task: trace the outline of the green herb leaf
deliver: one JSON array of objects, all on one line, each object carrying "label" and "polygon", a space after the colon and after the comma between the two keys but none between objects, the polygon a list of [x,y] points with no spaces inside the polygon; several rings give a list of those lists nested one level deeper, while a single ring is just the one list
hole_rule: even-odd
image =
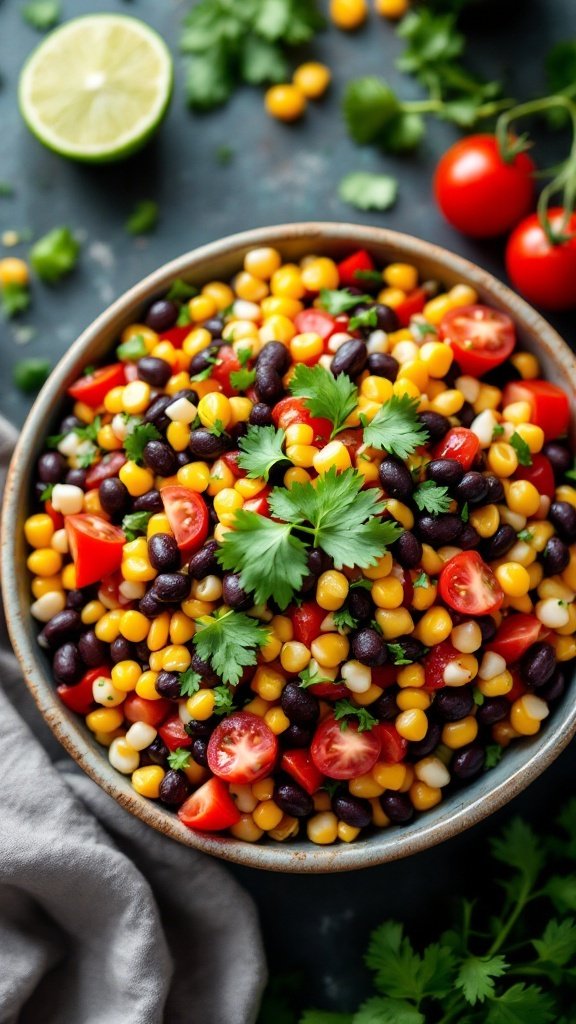
[{"label": "green herb leaf", "polygon": [[468,502],[465,502],[460,511],[460,517],[463,522],[467,523],[469,519],[469,506]]},{"label": "green herb leaf", "polygon": [[52,497],[52,493],[55,485],[51,483],[46,485],[40,496],[40,501],[44,502],[46,501],[50,501]]},{"label": "green herb leaf", "polygon": [[[252,357],[252,347],[248,344],[243,346],[239,346],[236,352],[236,356],[242,367],[245,367]],[[232,373],[231,376],[232,379]]]},{"label": "green herb leaf", "polygon": [[161,434],[153,424],[149,423],[136,424],[132,431],[128,434],[124,440],[124,447],[127,458],[140,466],[143,462],[143,454],[145,446],[149,441],[161,439]]},{"label": "green herb leaf", "polygon": [[70,273],[75,267],[79,257],[80,245],[68,227],[56,227],[35,243],[30,252],[30,262],[37,275],[44,281],[51,284],[57,283],[62,278]]},{"label": "green herb leaf", "polygon": [[233,692],[229,686],[224,685],[214,687],[213,692],[215,699],[214,714],[219,715],[223,715],[230,714],[235,708],[233,701]]},{"label": "green herb leaf", "polygon": [[365,1001],[354,1016],[352,1024],[425,1024],[425,1019],[422,1013],[412,1004],[403,1000],[392,999],[385,996],[376,996]]},{"label": "green herb leaf", "polygon": [[78,438],[84,441],[96,442],[98,434],[102,425],[102,421],[100,416],[96,416],[93,421],[85,426],[78,426],[73,428],[73,432],[77,435]]},{"label": "green herb leaf", "polygon": [[159,216],[159,208],[157,202],[147,199],[137,203],[125,224],[125,228],[126,232],[132,235],[137,236],[145,235],[154,231],[157,225]]},{"label": "green herb leaf", "polygon": [[535,883],[544,863],[544,853],[540,842],[531,828],[519,818],[515,818],[504,827],[500,836],[491,841],[492,856],[508,867],[517,869],[531,887]]},{"label": "green herb leaf", "polygon": [[524,542],[528,543],[533,540],[533,532],[527,529],[522,529],[517,535],[517,539]]},{"label": "green herb leaf", "polygon": [[413,581],[413,589],[422,588],[427,588],[430,584],[430,579],[428,575],[423,571],[422,571],[417,578]]},{"label": "green herb leaf", "polygon": [[414,452],[417,447],[426,443],[429,437],[428,433],[419,419],[417,413],[419,400],[411,398],[405,395],[399,396],[393,395],[391,399],[385,403],[370,423],[365,426],[364,433],[364,440],[369,446],[385,450],[389,453],[405,459]]},{"label": "green herb leaf", "polygon": [[219,437],[226,433],[226,429],[221,419],[216,419],[216,421],[208,428],[209,432],[215,436],[215,437]]},{"label": "green herb leaf", "polygon": [[393,664],[396,666],[408,665],[413,663],[413,659],[407,658],[405,651],[402,645],[398,643],[387,643],[387,649],[389,654],[393,659]]},{"label": "green herb leaf", "polygon": [[138,536],[146,534],[148,523],[152,515],[150,511],[137,511],[124,516],[122,523],[122,529],[125,534],[127,541],[133,541]]},{"label": "green herb leaf", "polygon": [[348,608],[342,607],[332,613],[334,623],[339,631],[347,629],[355,629],[358,625],[358,621],[351,613]]},{"label": "green herb leaf", "polygon": [[41,32],[46,31],[56,25],[60,19],[61,15],[61,6],[58,0],[31,0],[22,7],[21,12],[23,19],[36,30]]},{"label": "green herb leaf", "polygon": [[420,1002],[425,993],[441,997],[451,991],[453,957],[449,950],[435,944],[428,947],[422,957],[415,952],[408,938],[404,935],[403,926],[396,922],[390,921],[377,928],[372,935],[365,959],[368,967],[376,972],[375,984],[379,991],[390,997]]},{"label": "green herb leaf", "polygon": [[26,394],[33,394],[39,391],[47,379],[52,369],[50,362],[46,360],[38,358],[31,358],[21,360],[15,364],[13,371],[13,379],[15,384],[20,390]]},{"label": "green herb leaf", "polygon": [[230,374],[230,381],[233,388],[240,391],[245,391],[255,382],[256,376],[256,369],[251,370],[246,368],[244,368],[238,371],[232,371]]},{"label": "green herb leaf", "polygon": [[495,743],[487,745],[486,749],[486,753],[484,767],[485,771],[494,768],[500,761],[504,753],[504,749],[500,744]]},{"label": "green herb leaf", "polygon": [[198,293],[198,288],[192,285],[180,278],[176,278],[172,283],[166,295],[167,300],[178,302],[186,302],[191,298],[195,297]]},{"label": "green herb leaf", "polygon": [[376,309],[372,307],[361,311],[356,315],[350,318],[348,325],[349,330],[354,330],[360,327],[373,328],[377,326],[378,321],[378,317]]},{"label": "green herb leaf", "polygon": [[227,102],[233,91],[235,84],[235,78],[233,66],[228,55],[229,48],[224,42],[212,46],[203,54],[196,53],[188,66],[186,81],[186,97],[189,104],[192,108],[201,111],[208,111]]},{"label": "green herb leaf", "polygon": [[532,465],[532,460],[528,443],[515,431],[510,438],[509,442],[516,452],[520,466],[528,466]]},{"label": "green herb leaf", "polygon": [[79,468],[86,469],[92,466],[97,461],[98,455],[98,449],[94,446],[89,450],[87,450],[77,453],[76,457],[77,463]]},{"label": "green herb leaf", "polygon": [[28,286],[19,284],[14,282],[0,286],[0,307],[3,315],[6,319],[10,319],[21,314],[29,308],[31,300],[30,292]]},{"label": "green herb leaf", "polygon": [[373,303],[372,297],[367,295],[354,295],[347,289],[340,289],[336,290],[326,289],[321,289],[319,299],[320,304],[331,316],[338,316],[359,305],[365,302]]},{"label": "green herb leaf", "polygon": [[249,424],[247,432],[238,442],[241,453],[238,458],[238,464],[241,469],[245,470],[249,478],[268,480],[269,474],[274,465],[288,461],[282,447],[285,440],[285,432],[272,426],[259,427]]},{"label": "green herb leaf", "polygon": [[500,424],[498,424],[493,427],[492,438],[493,441],[500,437],[504,435],[504,427]]},{"label": "green herb leaf", "polygon": [[344,372],[337,377],[320,365],[310,367],[303,364],[298,364],[289,385],[291,395],[304,398],[305,404],[314,417],[330,419],[334,426],[333,435],[341,430],[347,418],[356,407],[358,396],[358,389]]},{"label": "green herb leaf", "polygon": [[249,34],[242,40],[240,58],[240,73],[242,78],[247,84],[258,85],[272,83],[279,83],[287,80],[289,76],[289,65],[283,55],[281,47],[254,34]]},{"label": "green herb leaf", "polygon": [[329,677],[323,677],[320,675],[319,666],[315,663],[311,668],[309,663],[309,665],[299,673],[300,687],[304,689],[312,685],[315,685],[319,683],[334,683],[334,680]]},{"label": "green herb leaf", "polygon": [[546,884],[545,891],[552,902],[556,910],[562,913],[569,911],[576,911],[576,874],[563,876],[555,875],[550,878]]},{"label": "green herb leaf", "polygon": [[438,486],[432,481],[424,481],[416,490],[413,495],[414,500],[419,509],[433,515],[439,515],[448,512],[452,500],[448,493],[448,488],[445,486]]},{"label": "green herb leaf", "polygon": [[556,1021],[556,1017],[552,995],[545,993],[538,987],[533,985],[516,984],[492,1001],[486,1020],[486,1024],[527,1024],[531,1022],[542,1024],[551,1024]]},{"label": "green herb leaf", "polygon": [[470,957],[461,964],[455,984],[457,988],[462,989],[466,1001],[472,1005],[494,996],[495,992],[495,979],[504,975],[509,966],[502,955],[484,958],[476,957]]},{"label": "green herb leaf", "polygon": [[184,748],[180,747],[168,754],[167,760],[170,768],[176,771],[184,769],[189,766],[191,759],[190,752]]},{"label": "green herb leaf", "polygon": [[193,641],[200,658],[210,663],[212,669],[222,680],[224,684],[236,685],[240,680],[244,667],[256,664],[258,649],[268,642],[270,631],[244,613],[229,611],[221,615],[205,616],[196,621],[197,631],[194,636]]},{"label": "green herb leaf", "polygon": [[202,677],[195,671],[191,667],[179,674],[180,690],[180,697],[189,697],[194,695],[200,688]]},{"label": "green herb leaf", "polygon": [[358,727],[358,732],[371,730],[377,723],[378,719],[373,716],[367,708],[354,705],[349,699],[342,699],[335,702],[334,709],[334,719],[341,722],[340,729],[345,729],[348,724],[348,719],[352,717],[357,719]]},{"label": "green herb leaf", "polygon": [[133,336],[128,340],[119,345],[116,351],[117,358],[121,361],[136,361],[143,357],[147,354],[147,348],[143,336],[138,334]]},{"label": "green herb leaf", "polygon": [[233,528],[224,535],[217,557],[224,569],[239,573],[241,586],[254,596],[255,604],[265,603],[272,595],[281,608],[287,608],[294,592],[298,591],[308,571],[306,546],[300,539],[292,535],[292,525],[278,522],[250,511],[241,509],[236,514]]},{"label": "green herb leaf", "polygon": [[[367,173],[369,172],[353,172],[344,177],[340,183],[338,193],[342,201],[362,210],[377,210],[384,211],[389,209],[395,204],[398,193],[398,181],[390,175]],[[380,273],[377,279],[382,280]]]},{"label": "green herb leaf", "polygon": [[375,77],[370,76],[351,81],[344,92],[343,112],[348,131],[353,140],[361,145],[378,142],[384,130],[401,111],[400,101],[386,82]]},{"label": "green herb leaf", "polygon": [[574,961],[576,954],[576,923],[573,918],[568,917],[561,921],[553,919],[548,922],[540,939],[533,940],[532,944],[540,960],[558,967],[563,967]]}]

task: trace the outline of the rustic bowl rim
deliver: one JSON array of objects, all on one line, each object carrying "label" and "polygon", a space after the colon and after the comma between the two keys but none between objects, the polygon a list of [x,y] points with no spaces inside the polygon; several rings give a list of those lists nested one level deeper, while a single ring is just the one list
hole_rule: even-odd
[{"label": "rustic bowl rim", "polygon": [[173,278],[201,276],[203,264],[239,256],[254,246],[318,245],[322,248],[381,247],[416,265],[434,262],[447,274],[473,286],[494,305],[508,311],[521,329],[537,341],[544,358],[562,380],[576,391],[576,359],[558,333],[520,297],[476,264],[430,242],[384,228],[349,223],[303,222],[253,229],[203,245],[165,264],[126,291],[88,326],[61,359],[35,401],[19,437],[8,473],[2,512],[1,567],[3,596],[9,635],[34,700],[52,732],[80,767],[124,808],[159,831],[188,846],[240,865],[281,872],[320,873],[352,870],[373,866],[422,851],[476,824],[511,800],[545,770],[568,744],[576,731],[576,693],[571,696],[569,686],[562,705],[542,733],[508,751],[498,766],[468,787],[460,796],[454,795],[404,828],[385,829],[359,842],[319,848],[305,839],[294,844],[253,845],[237,839],[203,834],[185,828],[173,813],[136,794],[127,778],[116,773],[76,716],[70,715],[57,699],[47,666],[34,639],[28,603],[23,596],[21,525],[28,498],[27,471],[40,446],[35,420],[47,421],[65,389],[85,363],[85,354],[113,324],[127,322],[128,311],[162,293]]}]

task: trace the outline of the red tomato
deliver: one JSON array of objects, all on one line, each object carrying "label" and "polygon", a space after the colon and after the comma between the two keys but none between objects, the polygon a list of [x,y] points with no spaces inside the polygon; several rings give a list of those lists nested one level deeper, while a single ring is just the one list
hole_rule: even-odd
[{"label": "red tomato", "polygon": [[186,748],[192,745],[192,739],[186,732],[183,723],[178,715],[173,715],[164,721],[158,730],[160,736],[165,745],[172,751],[182,747]]},{"label": "red tomato", "polygon": [[368,773],[380,757],[381,741],[375,730],[359,732],[357,723],[351,720],[342,728],[342,722],[338,721],[330,714],[317,727],[310,749],[312,760],[319,771],[331,778],[338,779],[350,779]]},{"label": "red tomato", "polygon": [[211,378],[220,384],[222,391],[226,396],[230,397],[238,394],[238,391],[232,386],[229,375],[233,372],[238,372],[242,367],[233,348],[228,345],[223,345],[218,349],[217,356],[217,360],[212,369]]},{"label": "red tomato", "polygon": [[272,770],[278,754],[278,741],[276,736],[262,718],[250,712],[239,712],[229,716],[217,726],[210,738],[207,751],[208,765],[213,774],[229,782],[239,784],[251,784],[264,777]]},{"label": "red tomato", "polygon": [[456,555],[445,564],[440,574],[439,581],[440,596],[451,608],[463,614],[472,616],[488,614],[500,608],[505,597],[500,585],[491,569],[476,551],[469,550]]},{"label": "red tomato", "polygon": [[116,363],[95,370],[91,373],[83,376],[73,383],[68,389],[68,394],[78,401],[82,401],[94,409],[101,405],[105,396],[112,388],[123,385],[125,381],[125,368],[123,363]]},{"label": "red tomato", "polygon": [[330,683],[319,683],[311,685],[309,689],[312,694],[320,699],[337,700],[347,697],[350,692],[344,683],[340,683],[332,682]]},{"label": "red tomato", "polygon": [[288,774],[308,793],[312,795],[321,787],[323,780],[323,775],[318,770],[314,764],[308,750],[302,749],[286,750],[282,755],[281,764],[281,769]]},{"label": "red tomato", "polygon": [[209,526],[209,515],[205,501],[200,495],[182,486],[172,485],[162,489],[161,495],[165,511],[178,546],[182,552],[188,554],[199,549],[207,537]]},{"label": "red tomato", "polygon": [[532,615],[521,613],[514,613],[505,618],[499,627],[493,640],[488,644],[486,649],[500,655],[509,665],[519,660],[529,647],[540,639],[542,627],[538,619]]},{"label": "red tomato", "polygon": [[400,327],[408,327],[412,317],[419,313],[421,313],[429,297],[426,291],[422,288],[416,288],[406,296],[404,300],[393,308],[398,318]]},{"label": "red tomato", "polygon": [[313,308],[305,309],[298,313],[294,319],[294,324],[298,333],[306,333],[310,332],[319,335],[325,342],[339,327],[335,318],[323,310]]},{"label": "red tomato", "polygon": [[182,347],[183,342],[193,329],[193,325],[189,325],[185,326],[175,326],[160,334],[160,341],[167,341],[171,343],[173,347],[178,349]]},{"label": "red tomato", "polygon": [[212,778],[197,789],[182,805],[178,811],[178,818],[189,828],[204,831],[219,831],[227,828],[237,823],[241,816],[225,784],[216,778]]},{"label": "red tomato", "polygon": [[81,588],[101,580],[103,576],[111,574],[120,567],[125,536],[122,530],[96,515],[81,513],[65,516],[65,526],[71,553],[76,571],[76,586]]},{"label": "red tomato", "polygon": [[532,411],[531,420],[543,430],[547,440],[552,440],[567,433],[570,420],[570,407],[568,398],[563,389],[545,380],[523,380],[510,382],[504,389],[502,402],[503,406],[519,401],[526,401],[530,404]]},{"label": "red tomato", "polygon": [[50,501],[46,501],[44,506],[45,508],[45,512],[50,516],[55,530],[58,530],[64,527],[64,517],[60,512],[56,511]]},{"label": "red tomato", "polygon": [[348,450],[352,461],[354,461],[357,454],[358,450],[363,444],[363,431],[359,428],[348,428],[338,433],[337,438]]},{"label": "red tomato", "polygon": [[131,722],[135,722],[142,721],[156,728],[163,722],[174,708],[174,704],[169,700],[162,698],[155,700],[150,700],[140,697],[134,692],[129,692],[126,698],[123,707],[123,711],[126,719]]},{"label": "red tomato", "polygon": [[454,427],[449,430],[445,436],[435,447],[433,457],[435,459],[453,459],[459,462],[466,471],[471,467],[478,453],[480,446],[477,436],[469,429],[462,427]]},{"label": "red tomato", "polygon": [[389,665],[385,665],[380,667],[372,667],[371,672],[372,684],[384,689],[396,683],[398,672],[397,666]]},{"label": "red tomato", "polygon": [[238,464],[238,460],[242,452],[239,450],[225,452],[221,457],[222,461],[224,462],[236,478],[245,478],[247,475],[246,471],[241,468]]},{"label": "red tomato", "polygon": [[527,688],[522,681],[518,672],[513,670],[512,671],[513,684],[512,688],[505,696],[508,701],[512,703],[527,692]]},{"label": "red tomato", "polygon": [[270,508],[267,500],[273,488],[267,486],[253,498],[244,501],[243,509],[254,512],[259,515],[270,517]]},{"label": "red tomato", "polygon": [[99,591],[110,597],[115,602],[124,607],[133,605],[132,599],[125,597],[120,590],[120,586],[124,581],[123,577],[120,571],[116,571],[110,575],[103,576],[99,586]]},{"label": "red tomato", "polygon": [[513,479],[527,480],[533,484],[541,495],[547,496],[554,500],[556,488],[554,474],[551,463],[547,457],[539,453],[531,455],[532,463],[530,466],[519,466],[514,474]]},{"label": "red tomato", "polygon": [[288,397],[279,401],[272,410],[272,418],[275,426],[284,430],[289,426],[296,423],[302,423],[312,426],[314,433],[314,444],[321,440],[324,444],[329,441],[333,426],[329,419],[312,417],[303,400],[299,398]]},{"label": "red tomato", "polygon": [[453,349],[455,358],[463,373],[478,377],[506,361],[510,356],[515,346],[516,336],[514,323],[506,314],[480,304],[452,309],[444,316],[439,325],[439,336],[448,342]]},{"label": "red tomato", "polygon": [[126,457],[123,452],[117,451],[104,456],[101,460],[89,469],[86,479],[86,489],[91,490],[99,487],[103,480],[116,477],[120,469],[126,463]]},{"label": "red tomato", "polygon": [[449,148],[439,161],[434,178],[434,190],[437,203],[448,222],[463,234],[480,238],[494,237],[505,233],[515,226],[533,207],[535,164],[525,152],[519,153],[510,161],[503,160],[495,135],[479,134],[466,137]]},{"label": "red tomato", "polygon": [[314,601],[305,601],[300,606],[295,608],[290,614],[294,634],[293,639],[310,648],[312,642],[321,634],[321,625],[328,613],[324,610]]},{"label": "red tomato", "polygon": [[[550,310],[567,310],[576,306],[576,213],[570,216],[566,231],[570,239],[554,246],[548,239],[535,213],[521,222],[509,238],[506,249],[506,269],[512,283],[529,301]],[[560,231],[563,217],[563,208],[549,209],[549,219],[554,231]]]},{"label": "red tomato", "polygon": [[435,690],[444,687],[444,671],[449,663],[456,660],[460,657],[460,653],[448,641],[444,641],[433,647],[426,656],[423,662],[425,673],[425,688],[428,690]]},{"label": "red tomato", "polygon": [[94,680],[100,676],[110,677],[110,668],[104,665],[97,668],[89,670],[76,685],[58,685],[57,693],[66,707],[77,714],[86,715],[92,710],[95,704],[92,691]]},{"label": "red tomato", "polygon": [[362,277],[357,277],[358,271],[372,271],[376,268],[373,260],[369,253],[364,250],[358,250],[342,261],[338,265],[339,280],[341,287],[362,287]]},{"label": "red tomato", "polygon": [[408,742],[398,732],[393,724],[388,722],[383,722],[375,726],[374,730],[377,734],[381,744],[380,760],[387,763],[400,763],[404,758],[408,749]]}]

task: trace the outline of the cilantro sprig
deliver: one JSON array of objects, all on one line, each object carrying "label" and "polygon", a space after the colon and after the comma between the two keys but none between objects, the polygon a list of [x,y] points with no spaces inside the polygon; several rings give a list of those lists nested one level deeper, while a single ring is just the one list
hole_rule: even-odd
[{"label": "cilantro sprig", "polygon": [[438,486],[432,481],[425,481],[416,489],[413,495],[414,501],[420,510],[434,515],[438,515],[448,512],[452,500],[449,495],[447,486]]},{"label": "cilantro sprig", "polygon": [[179,674],[180,696],[185,697],[193,696],[200,688],[202,677],[196,671],[190,668]]},{"label": "cilantro sprig", "polygon": [[346,288],[337,290],[329,289],[321,289],[319,298],[320,306],[333,316],[338,316],[365,302],[373,302],[372,296],[366,295],[356,295]]},{"label": "cilantro sprig", "polygon": [[378,719],[371,714],[367,708],[356,705],[347,699],[342,699],[335,702],[334,709],[334,717],[336,721],[340,721],[340,726],[341,730],[345,730],[348,726],[350,720],[357,720],[358,732],[371,730],[377,723]]},{"label": "cilantro sprig", "polygon": [[184,769],[190,765],[191,757],[190,752],[184,748],[180,747],[168,754],[167,760],[170,768],[176,771]]},{"label": "cilantro sprig", "polygon": [[382,407],[371,421],[364,426],[364,440],[369,446],[384,450],[402,459],[406,459],[421,445],[425,444],[429,438],[429,434],[419,419],[417,413],[419,401],[406,395],[399,396],[393,395]]},{"label": "cilantro sprig", "polygon": [[299,363],[289,385],[290,393],[296,397],[302,397],[312,416],[329,419],[333,424],[332,438],[342,430],[347,419],[356,407],[358,399],[358,390],[347,375],[343,373],[336,377],[322,366],[318,365],[311,367]]},{"label": "cilantro sprig", "polygon": [[509,442],[517,454],[519,464],[522,466],[528,466],[532,465],[532,460],[529,446],[525,440],[515,431],[511,436]]},{"label": "cilantro sprig", "polygon": [[268,480],[271,469],[276,465],[287,460],[283,447],[285,439],[285,432],[281,429],[276,429],[272,426],[261,427],[249,425],[246,434],[238,441],[241,454],[238,458],[238,464],[240,468],[245,470],[249,478]]},{"label": "cilantro sprig", "polygon": [[153,512],[145,511],[138,511],[125,515],[122,521],[122,529],[126,537],[126,541],[133,541],[138,536],[145,534],[147,529],[148,524]]},{"label": "cilantro sprig", "polygon": [[[212,616],[204,616],[196,621],[197,631],[194,636],[193,643],[201,659],[209,663],[212,669],[221,679],[223,684],[236,686],[240,680],[244,667],[256,664],[258,649],[268,642],[270,631],[245,613],[230,610],[221,614],[216,613]],[[224,696],[221,694],[219,707],[224,707]]]},{"label": "cilantro sprig", "polygon": [[161,435],[157,428],[151,423],[138,423],[130,433],[128,433],[124,441],[124,446],[127,458],[140,466],[143,462],[143,453],[146,445],[149,441],[161,439]]}]

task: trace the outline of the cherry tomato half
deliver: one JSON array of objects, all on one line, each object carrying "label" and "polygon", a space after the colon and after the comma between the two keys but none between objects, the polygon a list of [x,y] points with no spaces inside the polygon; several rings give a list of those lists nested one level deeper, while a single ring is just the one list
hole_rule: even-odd
[{"label": "cherry tomato half", "polygon": [[244,784],[251,784],[264,777],[272,770],[278,754],[278,739],[262,718],[249,712],[239,712],[229,716],[216,727],[209,740],[207,752],[208,765],[213,774],[231,783]]},{"label": "cherry tomato half", "polygon": [[314,333],[320,336],[324,342],[339,328],[335,318],[325,311],[320,309],[311,308],[305,309],[298,313],[294,319],[294,325],[298,333]]},{"label": "cherry tomato half", "polygon": [[200,495],[182,486],[174,485],[162,488],[161,495],[165,511],[178,546],[182,552],[188,554],[200,548],[207,537],[209,526],[209,516],[206,504]]},{"label": "cherry tomato half", "polygon": [[[137,722],[141,721],[156,728],[162,723],[173,710],[174,704],[169,700],[162,698],[154,700],[145,699],[141,697],[134,692],[129,692],[122,707],[125,718],[130,722]],[[183,743],[180,745],[187,745]]]},{"label": "cherry tomato half", "polygon": [[547,457],[539,453],[531,455],[532,464],[529,466],[519,466],[513,476],[513,480],[526,480],[532,483],[540,494],[548,497],[552,500],[554,499],[556,486],[552,465]]},{"label": "cherry tomato half", "polygon": [[324,418],[312,417],[303,400],[299,398],[287,397],[279,401],[272,410],[272,418],[275,426],[284,430],[289,426],[297,423],[310,425],[314,432],[313,444],[317,444],[321,441],[323,445],[328,442],[332,433],[333,425],[329,420]]},{"label": "cherry tomato half", "polygon": [[113,573],[120,567],[125,536],[122,530],[98,516],[84,513],[65,516],[65,526],[76,573],[76,586],[80,588],[99,581],[105,576]]},{"label": "cherry tomato half", "polygon": [[211,379],[215,380],[221,387],[223,393],[228,397],[237,395],[238,391],[232,386],[229,375],[233,372],[237,372],[242,368],[239,360],[233,348],[229,345],[222,345],[218,350],[217,357],[217,361],[212,368]]},{"label": "cherry tomato half", "polygon": [[378,723],[374,728],[381,744],[381,752],[379,756],[380,760],[387,763],[400,763],[404,758],[408,749],[408,742],[398,732],[393,724],[388,722]]},{"label": "cherry tomato half", "polygon": [[[505,256],[507,273],[512,283],[530,302],[549,310],[566,310],[576,307],[576,214],[572,214],[568,221],[566,232],[571,238],[555,246],[549,241],[539,221],[537,214],[533,214],[519,224],[508,240]],[[552,208],[548,214],[553,230],[560,231],[563,218],[563,208]]]},{"label": "cherry tomato half", "polygon": [[177,326],[177,325],[161,333],[159,337],[159,341],[167,341],[171,343],[173,347],[178,349],[182,347],[183,342],[193,329],[193,325],[181,326]]},{"label": "cherry tomato half", "polygon": [[345,723],[345,727],[330,714],[319,725],[313,738],[310,750],[312,760],[318,770],[330,778],[339,779],[349,779],[368,773],[380,757],[381,742],[376,730],[359,732],[357,723],[352,721]]},{"label": "cherry tomato half", "polygon": [[75,713],[85,715],[89,713],[95,705],[93,694],[93,682],[100,676],[109,677],[111,671],[107,665],[88,670],[77,685],[68,685],[62,684],[57,687],[58,695],[66,707]]},{"label": "cherry tomato half", "polygon": [[313,795],[321,787],[323,780],[323,775],[316,767],[313,762],[309,751],[305,749],[295,749],[293,750],[287,750],[283,753],[281,761],[281,768],[295,780],[308,794]]},{"label": "cherry tomato half", "polygon": [[68,394],[78,401],[82,401],[94,409],[102,404],[105,396],[112,388],[123,385],[125,381],[125,368],[123,363],[115,363],[95,370],[91,373],[81,377],[68,388]]},{"label": "cherry tomato half", "polygon": [[509,665],[519,660],[532,644],[536,643],[541,638],[542,625],[535,616],[522,613],[516,613],[505,618],[499,627],[494,638],[487,646],[487,651],[492,651],[504,658],[507,664]]},{"label": "cherry tomato half", "polygon": [[102,459],[89,469],[86,478],[86,490],[97,489],[105,479],[116,477],[120,469],[126,463],[126,457],[123,452],[117,451],[105,455]]},{"label": "cherry tomato half", "polygon": [[459,141],[447,150],[438,163],[434,180],[434,190],[437,203],[449,223],[464,234],[472,237],[485,238],[502,235],[512,228],[531,210],[534,196],[534,163],[525,152],[519,153],[510,162],[503,159],[495,135],[477,133]]},{"label": "cherry tomato half", "polygon": [[187,748],[192,746],[192,739],[185,730],[184,725],[178,715],[173,715],[164,721],[158,730],[160,737],[169,750],[173,751],[179,748]]},{"label": "cherry tomato half", "polygon": [[453,309],[444,316],[439,325],[439,336],[448,342],[453,349],[455,358],[463,373],[478,377],[506,361],[510,356],[515,346],[516,338],[514,323],[506,314],[481,304],[476,304]]},{"label": "cherry tomato half", "polygon": [[562,388],[547,381],[539,380],[525,380],[509,382],[504,389],[502,403],[504,407],[512,402],[527,401],[531,407],[532,411],[531,421],[542,428],[547,440],[552,440],[567,433],[570,420],[570,407],[568,397]]},{"label": "cherry tomato half", "polygon": [[212,778],[197,789],[182,805],[178,811],[178,816],[182,823],[189,828],[204,831],[218,831],[223,830],[237,823],[241,816],[225,784],[216,778]]},{"label": "cherry tomato half", "polygon": [[457,661],[460,656],[460,652],[456,650],[449,641],[444,641],[439,644],[434,646],[426,656],[423,662],[425,674],[425,689],[431,691],[445,687],[444,673],[447,666],[453,661]]},{"label": "cherry tomato half", "polygon": [[342,287],[362,287],[362,277],[357,276],[359,271],[372,271],[376,268],[373,260],[369,253],[364,250],[358,250],[342,261],[338,265],[338,270],[340,285]]},{"label": "cherry tomato half", "polygon": [[459,462],[465,470],[471,468],[480,448],[480,444],[476,435],[469,429],[462,427],[455,427],[450,429],[442,440],[435,446],[433,459],[453,459]]},{"label": "cherry tomato half", "polygon": [[416,288],[406,296],[404,300],[394,307],[394,311],[398,319],[400,327],[408,327],[412,317],[419,313],[421,313],[429,297],[424,288]]},{"label": "cherry tomato half", "polygon": [[327,614],[315,601],[304,601],[300,606],[293,609],[290,614],[293,628],[293,639],[303,644],[310,649],[312,642],[321,634],[321,626]]},{"label": "cherry tomato half", "polygon": [[476,551],[466,551],[456,555],[445,564],[440,574],[439,581],[440,596],[451,608],[461,613],[474,616],[488,614],[500,608],[504,598],[502,588],[491,569]]}]

